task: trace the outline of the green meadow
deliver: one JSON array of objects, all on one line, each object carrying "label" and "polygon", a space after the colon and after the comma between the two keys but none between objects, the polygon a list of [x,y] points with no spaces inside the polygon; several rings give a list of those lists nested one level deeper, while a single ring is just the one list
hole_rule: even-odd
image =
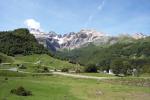
[{"label": "green meadow", "polygon": [[[48,76],[47,75],[37,76],[33,76],[31,75],[8,71],[2,72],[4,71],[0,71],[0,100],[149,100],[150,96],[150,87],[145,85],[146,86],[139,86],[134,84],[137,80],[135,77],[131,80],[130,78],[120,79],[103,80],[89,79],[84,79],[74,78],[56,75],[52,75]],[[22,86],[27,89],[31,91],[33,95],[29,96],[20,96],[13,94],[10,93],[11,89],[18,87],[18,86]],[[150,84],[150,79],[144,79],[145,84]],[[121,83],[128,81],[128,84],[123,84]],[[138,80],[142,80],[140,78]],[[7,76],[7,81],[6,79]]]},{"label": "green meadow", "polygon": [[[107,77],[109,78],[107,79],[98,80],[96,79],[86,79],[76,78],[58,75],[51,74],[39,75],[33,75],[32,73],[34,70],[37,62],[40,61],[40,65],[46,66],[50,69],[57,69],[66,68],[72,69],[78,67],[82,68],[82,66],[72,64],[66,61],[62,61],[51,57],[45,54],[40,55],[36,54],[27,56],[24,56],[18,55],[14,57],[11,57],[1,54],[3,57],[3,63],[7,63],[3,65],[1,65],[1,69],[7,69],[17,67],[17,64],[22,64],[28,68],[24,69],[23,70],[23,71],[32,72],[30,73],[26,73],[26,74],[18,72],[4,70],[0,70],[0,100],[149,100],[150,96],[150,79],[147,77],[146,79],[142,78],[130,77],[117,77],[113,79],[109,77],[115,77],[112,75],[110,75],[102,73],[78,73],[78,75],[94,76],[99,77]],[[15,94],[10,93],[11,90],[21,86],[28,90],[32,92],[32,96],[19,96]],[[18,69],[21,70],[23,69]]]}]

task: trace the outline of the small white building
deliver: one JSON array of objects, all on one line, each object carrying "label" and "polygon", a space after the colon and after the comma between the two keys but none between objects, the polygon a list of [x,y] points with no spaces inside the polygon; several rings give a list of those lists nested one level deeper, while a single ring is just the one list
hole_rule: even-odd
[{"label": "small white building", "polygon": [[114,74],[112,70],[113,69],[109,69],[109,73],[107,73],[113,75]]},{"label": "small white building", "polygon": [[105,70],[102,72],[107,73],[107,71]]}]

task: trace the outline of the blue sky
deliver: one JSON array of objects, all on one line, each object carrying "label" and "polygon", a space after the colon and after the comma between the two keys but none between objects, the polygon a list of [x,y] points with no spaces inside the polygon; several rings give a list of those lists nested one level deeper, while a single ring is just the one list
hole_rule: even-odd
[{"label": "blue sky", "polygon": [[10,30],[22,27],[27,27],[26,22],[27,20],[32,19],[40,29],[46,32],[53,31],[62,34],[74,31],[75,32],[79,31],[84,28],[85,29],[95,29],[102,32],[109,33],[115,35],[121,33],[132,33],[141,32],[150,35],[150,0],[0,0],[0,30]]}]

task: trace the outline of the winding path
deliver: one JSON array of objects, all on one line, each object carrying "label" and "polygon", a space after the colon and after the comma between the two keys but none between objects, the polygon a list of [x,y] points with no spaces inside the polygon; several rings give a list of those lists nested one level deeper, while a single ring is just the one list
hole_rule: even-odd
[{"label": "winding path", "polygon": [[[47,74],[48,76],[48,74],[52,75],[50,74],[59,75],[71,77],[78,78],[91,79],[96,79],[100,80],[107,79],[112,79],[121,78],[119,77],[103,77],[91,76],[81,75],[77,74],[73,74],[61,72],[58,72],[52,71],[52,73],[34,73],[30,72],[20,71],[16,68],[12,68],[8,69],[0,69],[1,70],[6,70],[13,71],[21,73],[30,74],[42,75]],[[147,79],[148,78],[149,80],[149,77],[138,77],[141,78]]]},{"label": "winding path", "polygon": [[92,76],[80,75],[67,73],[61,72],[54,72],[54,71],[51,73],[34,73],[30,72],[20,71],[16,68],[11,68],[9,69],[0,69],[1,70],[7,70],[21,73],[30,74],[37,74],[41,75],[44,74],[42,75],[46,74],[50,74],[59,75],[71,77],[78,78],[92,79],[99,79],[97,80],[106,79],[113,79],[118,77],[100,77]]},{"label": "winding path", "polygon": [[97,80],[106,79],[113,79],[118,77],[102,77],[92,76],[80,75],[67,73],[59,72],[53,72],[53,74],[61,75],[70,77],[79,78],[93,79],[99,79]]}]

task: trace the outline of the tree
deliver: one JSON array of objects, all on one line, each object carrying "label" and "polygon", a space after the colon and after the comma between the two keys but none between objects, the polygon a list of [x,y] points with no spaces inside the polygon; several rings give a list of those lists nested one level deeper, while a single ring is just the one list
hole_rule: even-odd
[{"label": "tree", "polygon": [[93,64],[89,64],[88,66],[84,68],[84,71],[87,72],[97,72],[97,67]]},{"label": "tree", "polygon": [[113,73],[117,75],[122,74],[124,73],[123,64],[123,63],[122,59],[116,59],[112,61],[111,64],[111,68],[113,71]]},{"label": "tree", "polygon": [[25,55],[36,54],[49,54],[48,50],[46,48],[45,49],[43,45],[39,44],[35,37],[33,36],[35,35],[30,34],[28,29],[20,28],[21,29],[17,29],[13,31],[0,32],[0,52],[4,53],[8,55],[13,56],[19,54]]},{"label": "tree", "polygon": [[146,63],[143,67],[143,72],[146,73],[150,73],[150,63],[149,65],[147,64],[146,66]]},{"label": "tree", "polygon": [[128,75],[126,74],[130,75],[133,73],[130,73],[131,67],[131,63],[130,65],[129,61],[123,61],[123,66],[122,70],[123,68],[122,72],[124,75]]},{"label": "tree", "polygon": [[61,72],[69,72],[69,69],[67,68],[63,68],[62,67]]},{"label": "tree", "polygon": [[111,64],[111,69],[113,70],[114,74],[119,75],[120,74],[127,75],[131,75],[132,73],[132,71],[130,70],[132,70],[130,62],[126,59],[116,59],[112,61]]}]

